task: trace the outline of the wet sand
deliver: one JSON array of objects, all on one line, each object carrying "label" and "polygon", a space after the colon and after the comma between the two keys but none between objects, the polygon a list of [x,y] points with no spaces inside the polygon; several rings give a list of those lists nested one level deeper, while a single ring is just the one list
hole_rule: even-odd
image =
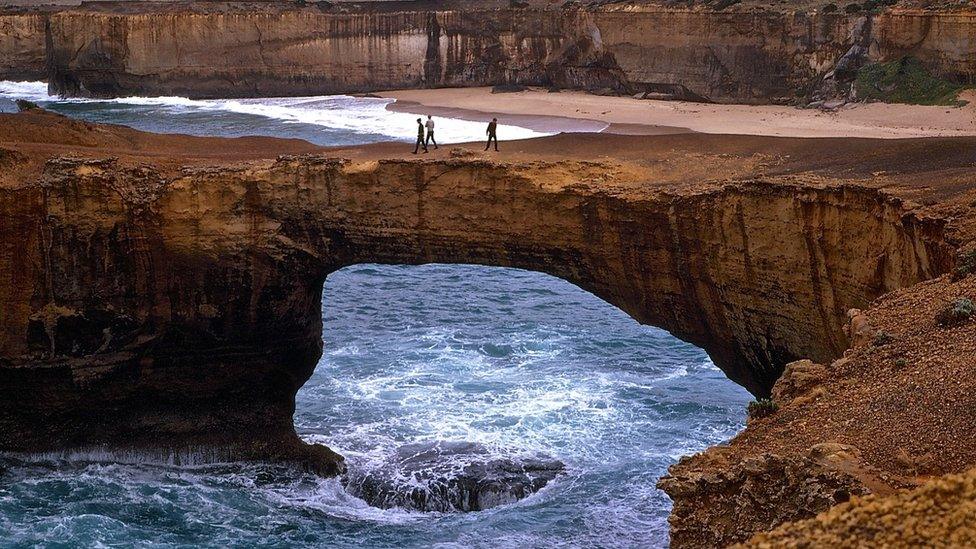
[{"label": "wet sand", "polygon": [[[557,115],[542,113],[504,113],[505,124],[518,126],[541,132],[572,133],[597,133],[601,132],[628,135],[665,135],[692,132],[688,128],[643,124],[615,123],[592,118]],[[417,101],[396,99],[397,101],[388,105],[387,109],[394,112],[408,113],[423,116],[430,115],[472,121],[482,121],[486,123],[501,113],[488,110],[425,104]]]},{"label": "wet sand", "polygon": [[[964,107],[942,107],[870,103],[849,104],[834,111],[767,105],[726,105],[668,101],[640,100],[628,97],[607,97],[569,91],[550,93],[543,89],[532,89],[523,92],[492,94],[490,88],[450,88],[446,89],[392,91],[378,95],[398,100],[390,109],[478,120],[498,116],[502,122],[553,131],[603,131],[611,133],[654,135],[689,132],[790,137],[842,137],[891,138],[975,136],[976,130],[976,90],[966,91],[960,98],[971,102]],[[597,124],[604,124],[604,130],[595,130]]]}]

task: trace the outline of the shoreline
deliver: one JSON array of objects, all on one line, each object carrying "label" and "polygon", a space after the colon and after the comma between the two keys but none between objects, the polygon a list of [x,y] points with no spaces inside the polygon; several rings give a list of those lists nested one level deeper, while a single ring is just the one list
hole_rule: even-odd
[{"label": "shoreline", "polygon": [[387,91],[375,95],[396,100],[387,108],[399,112],[417,112],[481,121],[486,116],[498,116],[501,122],[550,131],[576,131],[598,124],[606,126],[599,132],[632,135],[660,135],[684,133],[699,133],[807,138],[836,137],[892,139],[904,138],[976,136],[976,90],[966,90],[959,98],[971,101],[963,107],[951,107],[872,103],[851,103],[832,111],[787,106],[698,103],[599,96],[577,91],[550,92],[536,88],[520,92],[493,94],[490,88],[442,88],[438,89]]},{"label": "shoreline", "polygon": [[[540,132],[569,133],[605,133],[625,135],[668,135],[694,132],[687,128],[646,124],[613,123],[596,119],[546,114],[521,113],[517,114],[503,113],[505,117],[504,123]],[[487,122],[492,117],[502,113],[492,112],[488,110],[426,104],[416,100],[402,100],[382,94],[373,94],[381,97],[393,99],[385,108],[392,112],[414,114],[418,116],[430,115],[473,122]]]},{"label": "shoreline", "polygon": [[[84,302],[87,284],[99,289],[124,280],[130,287],[106,293],[109,319],[151,319],[126,331],[150,336],[120,351],[99,349],[72,360],[98,383],[126,382],[117,389],[96,392],[75,382],[51,386],[47,372],[64,364],[62,357],[14,354],[6,367],[25,380],[6,390],[11,400],[36,388],[54,396],[14,406],[8,447],[50,447],[50,440],[130,444],[147,419],[174,446],[204,438],[238,442],[257,454],[294,433],[295,394],[321,353],[321,308],[294,306],[321,298],[321,272],[342,263],[473,263],[527,268],[599,288],[615,307],[677,336],[695,337],[731,380],[774,394],[777,410],[752,420],[729,443],[677,462],[657,485],[672,497],[671,523],[674,546],[719,546],[832,507],[867,491],[881,495],[916,485],[919,477],[956,473],[974,465],[976,440],[969,436],[976,383],[970,374],[976,321],[946,325],[939,319],[958,297],[976,295],[976,276],[959,271],[960,251],[973,249],[976,233],[971,213],[976,186],[971,176],[975,138],[913,140],[801,139],[692,133],[665,137],[567,134],[517,142],[503,157],[444,150],[439,158],[410,159],[399,142],[325,150],[300,141],[187,137],[140,132],[127,127],[89,123],[37,109],[0,117],[0,141],[7,164],[0,176],[0,196],[6,197],[6,271],[26,274],[7,283],[15,314],[2,319],[5,333],[21,334],[24,347],[36,318],[78,319],[76,310],[35,301],[49,274],[67,273],[68,303]],[[127,260],[133,249],[156,261],[152,279],[165,281],[186,306],[190,328],[224,322],[236,345],[213,350],[211,339],[166,339],[146,312],[171,302],[135,274],[144,264]],[[776,384],[746,349],[771,349],[770,356],[815,357],[819,362],[797,361]],[[198,306],[225,302],[255,294],[275,319],[271,332],[253,322],[253,308]],[[186,371],[145,368],[143,358],[191,355],[203,360],[171,365]],[[58,437],[28,420],[49,413],[69,427]],[[172,378],[192,379],[210,364],[220,376],[173,389]],[[850,350],[834,361],[837,328],[851,338]],[[261,391],[268,379],[295,379],[284,391]],[[83,421],[93,410],[111,410],[106,423]],[[137,395],[168,386],[163,398],[147,401]],[[268,457],[291,459],[287,445]],[[52,235],[66,235],[58,246],[46,246]],[[93,251],[105,261],[77,261]],[[721,287],[721,292],[701,292],[702,285]],[[173,417],[174,405],[189,413]]]}]

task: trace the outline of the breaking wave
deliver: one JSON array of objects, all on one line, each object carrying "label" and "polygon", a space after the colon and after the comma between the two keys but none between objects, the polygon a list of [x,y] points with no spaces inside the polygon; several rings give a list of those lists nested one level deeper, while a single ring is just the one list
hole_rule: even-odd
[{"label": "breaking wave", "polygon": [[[416,267],[357,265],[330,275],[323,296],[325,354],[297,400],[296,429],[306,441],[326,444],[345,456],[353,475],[346,479],[323,479],[278,466],[232,463],[199,466],[197,456],[124,455],[98,450],[0,459],[0,546],[100,546],[171,547],[201,546],[388,547],[665,547],[669,499],[654,487],[658,478],[678,457],[728,439],[743,427],[747,394],[724,377],[700,350],[651,327],[640,326],[621,311],[570,284],[545,275],[512,269],[439,265]],[[94,121],[126,124],[147,130],[218,135],[267,135],[304,138],[327,146],[413,137],[414,116],[388,112],[384,100],[348,96],[201,101],[175,97],[98,100],[50,98],[44,84],[0,82],[0,110],[12,110],[14,98],[28,99],[62,113]],[[499,464],[504,475],[523,462],[534,464],[528,483],[554,468],[526,460],[557,460],[561,467],[540,490],[537,482],[517,494],[491,488],[491,508],[464,513],[470,486],[455,483],[438,493],[436,476],[466,474],[471,463]],[[441,119],[439,129],[443,142],[480,136],[481,124]],[[448,462],[434,460],[412,469],[403,465],[431,446],[453,448]],[[380,478],[384,510],[355,496],[366,478]],[[449,500],[417,499],[414,488]],[[511,127],[522,138],[541,134]]]},{"label": "breaking wave", "polygon": [[[7,110],[12,110],[12,101],[18,99],[30,100],[55,111],[96,122],[119,123],[147,131],[229,136],[258,135],[301,138],[322,145],[346,145],[389,140],[414,141],[416,134],[416,120],[420,114],[393,112],[386,108],[394,99],[348,96],[344,95],[276,98],[195,100],[183,97],[128,97],[112,99],[61,98],[49,95],[46,83],[0,81],[0,100],[7,99]],[[438,117],[436,135],[440,144],[477,141],[482,138],[485,122]],[[523,139],[555,134],[517,126],[501,124],[498,132],[506,139]]]}]

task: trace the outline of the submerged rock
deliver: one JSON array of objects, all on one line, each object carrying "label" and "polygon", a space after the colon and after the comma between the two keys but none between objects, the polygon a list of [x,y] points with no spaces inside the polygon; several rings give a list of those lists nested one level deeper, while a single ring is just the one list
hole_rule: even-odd
[{"label": "submerged rock", "polygon": [[425,442],[403,445],[380,467],[368,470],[351,470],[345,477],[346,490],[372,505],[383,509],[396,507],[420,511],[457,512],[477,511],[515,502],[536,492],[565,471],[565,465],[558,460],[546,457],[493,457],[484,445],[470,442]]}]

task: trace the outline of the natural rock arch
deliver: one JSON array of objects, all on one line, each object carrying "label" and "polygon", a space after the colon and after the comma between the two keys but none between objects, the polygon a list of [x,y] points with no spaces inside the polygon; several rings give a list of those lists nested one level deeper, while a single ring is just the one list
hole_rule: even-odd
[{"label": "natural rock arch", "polygon": [[940,221],[919,219],[881,191],[859,187],[759,181],[669,189],[635,177],[616,165],[584,162],[499,164],[478,160],[349,162],[320,156],[298,156],[233,168],[189,169],[167,182],[150,168],[123,168],[110,161],[51,160],[40,182],[0,193],[0,267],[10,274],[0,324],[0,448],[19,452],[105,445],[162,451],[184,457],[203,446],[216,456],[311,461],[320,472],[335,472],[340,460],[323,448],[301,445],[293,429],[294,395],[310,375],[321,353],[321,292],[327,274],[352,263],[470,263],[517,267],[550,273],[592,292],[646,324],[658,326],[705,349],[722,370],[759,396],[767,393],[785,361],[800,358],[828,361],[848,347],[842,329],[844,312],[891,290],[945,272],[954,260]]}]

